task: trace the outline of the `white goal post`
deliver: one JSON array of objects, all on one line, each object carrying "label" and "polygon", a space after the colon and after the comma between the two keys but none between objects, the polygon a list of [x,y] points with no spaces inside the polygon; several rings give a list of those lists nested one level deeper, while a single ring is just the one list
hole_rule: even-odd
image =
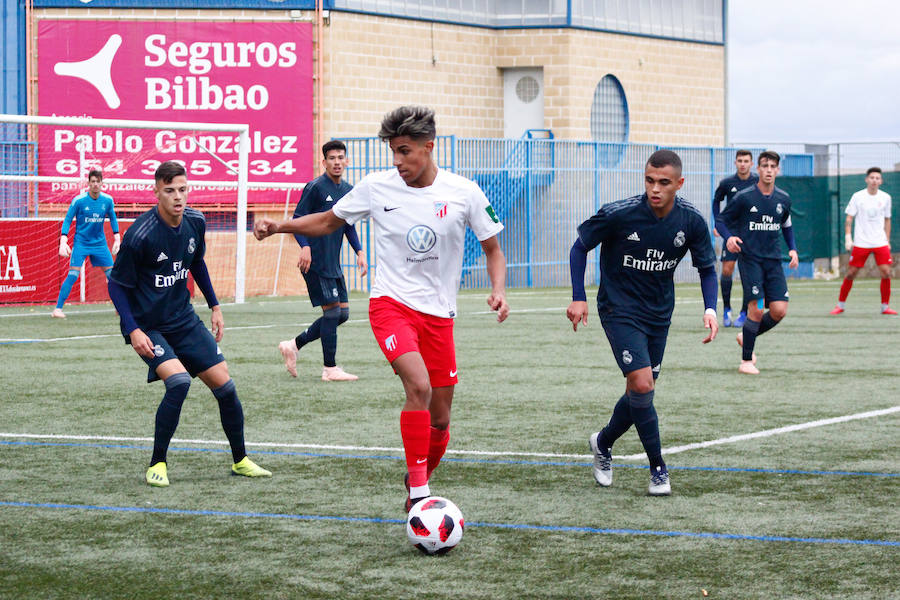
[{"label": "white goal post", "polygon": [[[85,183],[88,170],[100,167],[104,173],[104,186],[117,190],[129,190],[122,195],[141,194],[145,199],[154,182],[151,174],[159,156],[185,163],[191,188],[208,190],[204,200],[211,205],[221,198],[220,206],[228,205],[229,215],[233,211],[234,251],[227,268],[234,268],[233,295],[235,303],[245,302],[247,282],[247,224],[249,190],[280,190],[287,195],[284,202],[286,207],[292,191],[302,189],[303,184],[280,182],[249,182],[249,158],[252,141],[248,124],[167,122],[119,119],[99,119],[79,117],[0,115],[0,217],[38,217],[45,205],[55,206],[57,214]],[[265,172],[280,172],[283,180],[294,171],[293,162],[286,161],[272,168],[267,162]],[[25,209],[11,210],[18,197]],[[52,185],[61,191],[47,200]],[[275,285],[267,284],[270,289],[278,289],[277,268]],[[113,190],[117,211],[120,199]],[[221,226],[231,228],[231,221]],[[230,280],[225,287],[231,292]]]}]

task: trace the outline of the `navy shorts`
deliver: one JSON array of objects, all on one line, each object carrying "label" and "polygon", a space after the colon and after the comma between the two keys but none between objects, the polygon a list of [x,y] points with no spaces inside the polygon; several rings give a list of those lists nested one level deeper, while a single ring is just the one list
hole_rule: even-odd
[{"label": "navy shorts", "polygon": [[766,307],[772,301],[789,301],[789,296],[781,259],[752,259],[742,256],[740,260],[740,270],[744,296],[748,301],[764,299]]},{"label": "navy shorts", "polygon": [[86,258],[90,256],[91,264],[96,267],[113,267],[113,259],[109,249],[105,245],[99,246],[85,246],[74,243],[70,260],[70,268],[82,268]]},{"label": "navy shorts", "polygon": [[152,382],[159,379],[155,369],[166,360],[178,359],[192,377],[224,361],[225,359],[214,337],[198,317],[194,323],[178,330],[163,333],[157,330],[149,330],[144,332],[152,341],[154,345],[154,358],[141,357],[149,368],[147,382]]},{"label": "navy shorts", "polygon": [[308,272],[303,274],[312,306],[320,306],[343,302],[344,303],[348,302],[348,294],[343,276],[336,278],[332,278],[322,277],[310,269]]},{"label": "navy shorts", "polygon": [[667,340],[668,326],[639,326],[632,322],[615,320],[606,320],[600,319],[619,367],[624,375],[642,368],[651,367],[654,379],[658,378]]},{"label": "navy shorts", "polygon": [[724,262],[737,261],[740,253],[734,253],[728,250],[724,242],[723,241],[721,256],[721,261]]}]

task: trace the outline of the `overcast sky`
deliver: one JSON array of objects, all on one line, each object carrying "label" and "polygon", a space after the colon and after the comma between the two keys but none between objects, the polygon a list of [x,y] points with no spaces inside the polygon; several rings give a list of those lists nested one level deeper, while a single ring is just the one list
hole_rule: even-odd
[{"label": "overcast sky", "polygon": [[900,140],[900,0],[728,0],[728,142],[830,142]]}]

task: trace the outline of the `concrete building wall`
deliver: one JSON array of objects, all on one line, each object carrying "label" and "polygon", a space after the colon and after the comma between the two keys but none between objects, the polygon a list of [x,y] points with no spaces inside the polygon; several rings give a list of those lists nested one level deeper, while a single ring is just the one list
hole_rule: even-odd
[{"label": "concrete building wall", "polygon": [[[590,115],[594,89],[604,74],[616,75],[624,88],[630,115],[630,142],[676,145],[724,145],[724,46],[574,29],[492,29],[332,11],[323,32],[323,138],[376,135],[381,116],[402,103],[422,103],[437,109],[439,134],[469,137],[503,137],[503,68],[538,67],[544,68],[545,128],[551,129],[557,139],[590,139]],[[82,8],[78,9],[37,9],[36,18],[160,19],[289,20],[288,11]],[[298,11],[301,19],[312,20],[313,11]]]}]

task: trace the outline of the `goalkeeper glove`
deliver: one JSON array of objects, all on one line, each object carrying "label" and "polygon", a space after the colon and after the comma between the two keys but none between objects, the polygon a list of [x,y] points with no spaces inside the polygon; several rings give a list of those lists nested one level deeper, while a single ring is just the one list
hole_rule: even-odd
[{"label": "goalkeeper glove", "polygon": [[59,255],[62,257],[66,257],[70,256],[71,252],[67,242],[68,242],[66,235],[61,235],[60,240]]}]

